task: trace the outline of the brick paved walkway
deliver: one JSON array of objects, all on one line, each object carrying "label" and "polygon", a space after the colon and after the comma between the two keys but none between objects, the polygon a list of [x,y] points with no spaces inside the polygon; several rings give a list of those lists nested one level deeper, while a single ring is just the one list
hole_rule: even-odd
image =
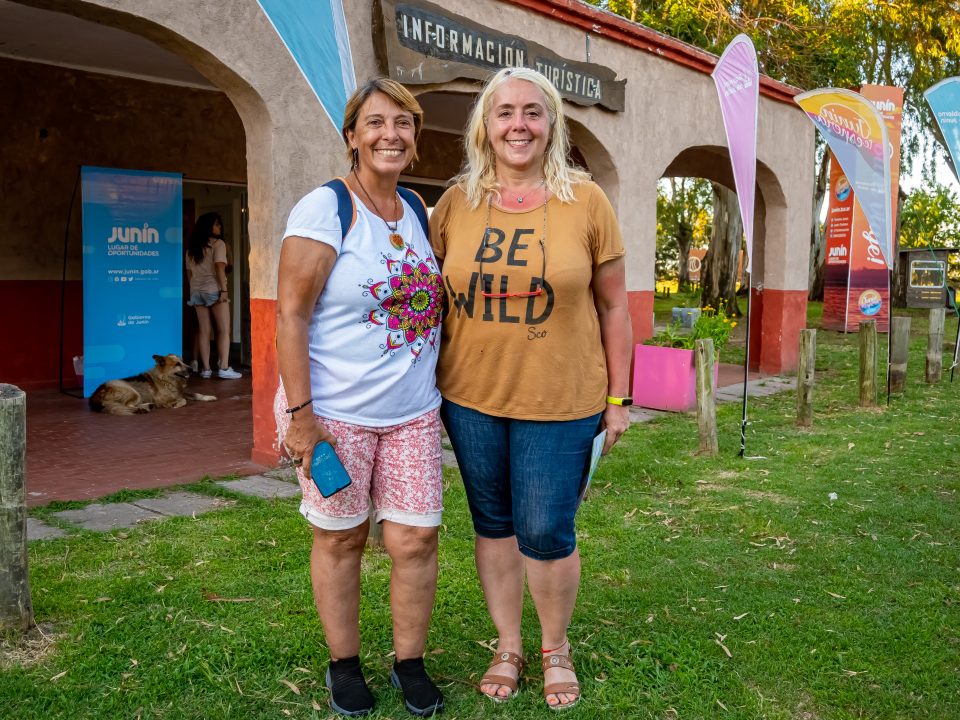
[{"label": "brick paved walkway", "polygon": [[[205,476],[250,475],[265,470],[249,460],[252,442],[251,379],[248,371],[240,381],[190,378],[190,390],[219,396],[215,403],[188,403],[187,407],[127,417],[108,416],[90,411],[86,401],[51,391],[32,391],[27,393],[27,506],[43,505],[53,500],[92,500],[125,489],[157,488],[195,481]],[[718,389],[742,383],[742,366],[720,365]],[[655,410],[647,414],[635,408],[634,422],[658,415]]]},{"label": "brick paved walkway", "polygon": [[193,391],[219,396],[217,402],[193,403],[176,410],[158,410],[148,414],[123,417],[104,415],[90,411],[86,401],[51,391],[31,391],[27,393],[27,506],[43,505],[53,500],[88,500],[102,497],[125,488],[138,489],[162,487],[199,480],[205,476],[248,475],[264,469],[249,460],[252,443],[251,379],[248,371],[241,380],[202,379],[192,376],[188,387]]},{"label": "brick paved walkway", "polygon": [[[134,526],[141,522],[158,520],[169,516],[198,514],[231,504],[218,498],[182,491],[169,493],[161,497],[105,504],[93,503],[76,510],[61,511],[54,514],[54,525],[28,517],[27,534],[29,540],[51,539],[66,536],[77,529],[108,530]],[[235,469],[229,471],[240,475],[245,467],[247,475],[259,469],[250,463],[231,461],[228,452],[219,457],[215,449],[205,447],[224,437],[219,429],[198,437],[195,429],[198,419],[188,421],[163,421],[173,429],[160,435],[170,447],[159,447],[148,463],[152,473],[163,472],[166,478],[182,475],[182,479],[162,482],[145,479],[143,484],[133,485],[125,472],[109,472],[107,477],[111,483],[125,482],[121,487],[157,487],[198,479],[198,467],[208,468],[202,473],[215,476],[229,473],[208,469],[220,461]],[[263,474],[218,482],[224,488],[240,494],[268,498],[296,497],[300,492],[291,469],[274,469]],[[235,394],[230,396],[213,381],[208,381],[201,390],[209,393],[220,392],[223,405],[220,413],[214,415],[215,422],[229,424],[228,420],[239,421],[250,416],[249,393],[245,394],[242,385],[249,387],[249,380],[237,381]],[[74,448],[83,449],[82,438],[96,438],[105,426],[117,442],[123,439],[114,426],[106,425],[103,417],[88,411],[86,415],[76,414],[73,424],[82,426],[72,434]],[[717,402],[738,402],[743,393],[742,370],[729,365],[726,371],[721,366],[720,381],[728,383],[737,376],[740,383],[718,385]],[[758,397],[785,391],[795,387],[795,379],[779,377],[749,379],[749,396]],[[49,398],[45,414],[42,401],[32,412],[45,422],[48,432],[65,421],[55,411],[57,398]],[[661,411],[633,407],[631,411],[631,423],[644,423],[666,414]],[[90,494],[74,498],[100,497],[111,491],[102,482],[74,486]],[[456,460],[445,438],[444,443],[444,465],[456,466]],[[80,477],[98,478],[93,468],[85,468],[79,461],[70,469],[79,473],[90,472]],[[191,447],[192,458],[177,458],[177,447]],[[187,407],[197,412],[209,412],[214,403],[207,403]],[[232,446],[237,453],[246,453],[247,443],[234,441]],[[156,422],[148,427],[162,431],[163,424]],[[28,478],[28,489],[35,486]],[[205,449],[212,452],[208,459]],[[76,413],[76,405],[70,411]]]}]

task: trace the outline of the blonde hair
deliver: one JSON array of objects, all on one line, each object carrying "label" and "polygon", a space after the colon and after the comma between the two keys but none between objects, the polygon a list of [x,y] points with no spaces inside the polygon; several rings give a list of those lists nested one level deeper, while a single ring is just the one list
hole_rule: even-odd
[{"label": "blonde hair", "polygon": [[542,168],[547,188],[563,203],[574,200],[574,184],[591,180],[590,174],[569,164],[568,159],[570,148],[569,134],[563,112],[562,99],[554,85],[541,73],[532,68],[503,68],[489,80],[479,95],[471,111],[464,138],[466,161],[463,171],[455,180],[465,193],[469,205],[474,209],[490,196],[499,197],[499,185],[496,178],[496,158],[489,141],[486,124],[491,108],[493,96],[502,85],[511,80],[521,80],[532,83],[543,94],[550,123],[550,131]]},{"label": "blonde hair", "polygon": [[[415,134],[415,145],[418,141],[422,129],[424,113],[416,98],[400,83],[388,78],[378,77],[370,80],[354,92],[347,101],[345,108],[341,132],[346,148],[346,157],[353,167],[356,162],[355,151],[351,148],[348,136],[348,131],[355,131],[361,108],[374,92],[380,92],[385,95],[404,111],[409,112],[413,115]],[[418,159],[415,146],[414,152],[414,161]]]}]

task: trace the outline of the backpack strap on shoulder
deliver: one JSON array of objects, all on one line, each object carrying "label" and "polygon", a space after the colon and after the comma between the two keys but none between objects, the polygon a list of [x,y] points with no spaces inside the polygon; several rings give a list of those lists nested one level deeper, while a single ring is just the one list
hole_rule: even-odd
[{"label": "backpack strap on shoulder", "polygon": [[397,190],[402,199],[406,201],[414,211],[420,223],[426,238],[429,242],[429,225],[426,205],[422,197],[414,190],[397,185]]},{"label": "backpack strap on shoulder", "polygon": [[343,178],[338,177],[327,182],[322,186],[332,189],[335,193],[337,198],[338,212],[341,227],[342,239],[345,238],[355,223],[357,213],[353,198]]}]

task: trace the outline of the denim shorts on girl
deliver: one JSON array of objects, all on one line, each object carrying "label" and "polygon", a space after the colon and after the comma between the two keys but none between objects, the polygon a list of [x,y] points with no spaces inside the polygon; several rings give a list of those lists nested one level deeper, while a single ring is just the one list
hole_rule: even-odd
[{"label": "denim shorts on girl", "polygon": [[483,538],[498,539],[516,536],[520,552],[527,557],[538,560],[555,560],[570,556],[576,548],[575,517],[579,498],[589,466],[593,440],[598,431],[601,417],[599,413],[583,419],[560,421],[533,421],[496,417],[443,400],[441,417],[455,452],[463,480],[476,534]]},{"label": "denim shorts on girl", "polygon": [[[370,515],[370,505],[372,501],[374,523],[386,520],[409,526],[438,527],[442,517],[442,452],[439,410],[435,409],[398,425],[379,427],[366,427],[322,417],[314,416],[337,439],[336,452],[351,479],[349,486],[327,498],[321,495],[311,479],[304,475],[302,468],[297,468],[297,477],[302,491],[301,514],[314,526],[327,530],[342,530],[360,526]],[[290,415],[284,412],[287,404],[282,388],[275,398],[274,413],[281,439],[285,434],[290,422]]]},{"label": "denim shorts on girl", "polygon": [[209,292],[191,291],[189,300],[187,304],[190,306],[198,306],[209,307],[215,304],[219,299],[219,291]]}]

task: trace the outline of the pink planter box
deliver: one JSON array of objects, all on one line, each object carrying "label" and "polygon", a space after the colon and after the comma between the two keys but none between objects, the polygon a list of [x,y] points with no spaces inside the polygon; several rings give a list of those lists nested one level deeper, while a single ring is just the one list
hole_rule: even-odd
[{"label": "pink planter box", "polygon": [[[693,359],[693,351],[659,346],[635,345],[632,393],[634,404],[642,407],[677,412],[684,412],[696,408],[696,371]],[[714,365],[714,388],[717,384],[719,371],[719,362]]]}]

